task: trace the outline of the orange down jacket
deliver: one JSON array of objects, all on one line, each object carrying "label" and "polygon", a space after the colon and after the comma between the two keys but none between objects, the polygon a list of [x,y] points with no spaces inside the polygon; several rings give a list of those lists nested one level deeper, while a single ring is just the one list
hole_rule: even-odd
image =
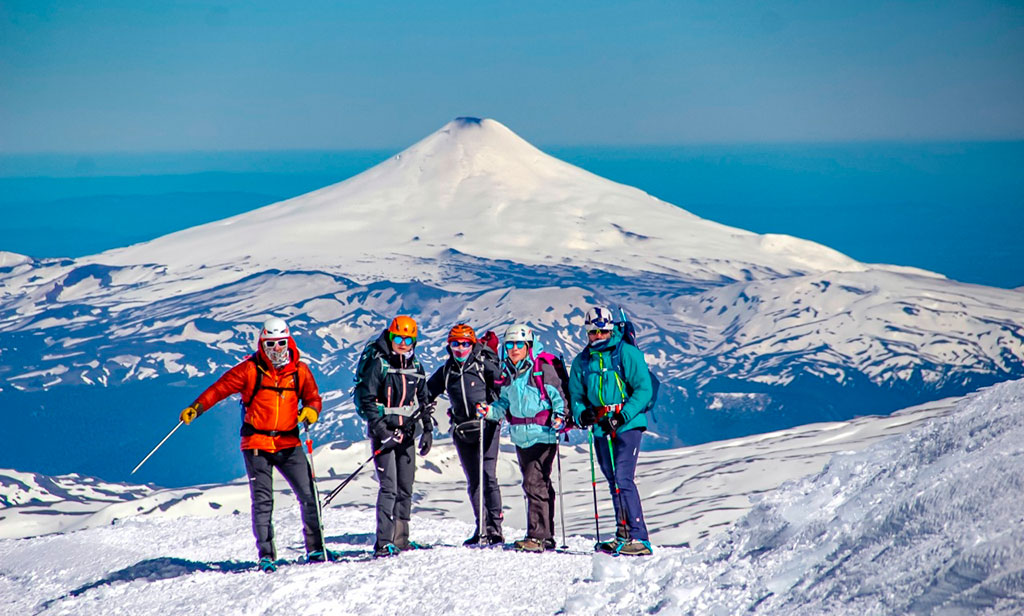
[{"label": "orange down jacket", "polygon": [[[231,394],[241,394],[243,404],[249,402],[245,409],[243,422],[260,431],[276,431],[284,434],[270,435],[257,433],[246,436],[244,426],[241,446],[242,450],[256,449],[271,452],[298,446],[302,443],[297,436],[298,412],[302,405],[312,407],[319,413],[323,408],[317,385],[308,366],[299,359],[300,355],[293,339],[289,337],[288,345],[292,355],[289,363],[275,370],[262,348],[255,354],[232,368],[201,394],[193,404],[200,415]],[[260,387],[256,389],[257,378],[261,380]],[[249,401],[254,390],[257,394]]]}]

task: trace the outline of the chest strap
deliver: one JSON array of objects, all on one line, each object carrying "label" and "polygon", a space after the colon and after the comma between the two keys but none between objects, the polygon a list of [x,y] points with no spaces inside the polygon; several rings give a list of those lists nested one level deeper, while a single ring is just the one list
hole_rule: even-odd
[{"label": "chest strap", "polygon": [[416,404],[412,404],[395,407],[388,407],[378,404],[377,407],[381,414],[382,415],[399,415],[405,417],[412,417],[417,411],[420,405]]}]

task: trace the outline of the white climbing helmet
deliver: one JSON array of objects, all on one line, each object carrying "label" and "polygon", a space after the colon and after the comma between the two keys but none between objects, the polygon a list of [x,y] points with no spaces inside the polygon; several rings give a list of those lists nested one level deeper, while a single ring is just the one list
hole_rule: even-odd
[{"label": "white climbing helmet", "polygon": [[267,340],[274,340],[290,337],[290,331],[285,321],[279,318],[270,318],[264,322],[259,338],[260,341]]},{"label": "white climbing helmet", "polygon": [[594,306],[586,313],[585,318],[584,328],[588,331],[598,330],[603,331],[612,331],[615,327],[615,320],[611,311],[604,307],[598,306]]},{"label": "white climbing helmet", "polygon": [[533,340],[533,332],[529,325],[518,323],[510,326],[505,330],[504,339],[507,342],[523,341],[532,344]]},{"label": "white climbing helmet", "polygon": [[272,364],[278,368],[287,364],[291,358],[289,346],[290,331],[285,321],[279,318],[273,318],[266,320],[261,331],[258,344],[266,354]]}]

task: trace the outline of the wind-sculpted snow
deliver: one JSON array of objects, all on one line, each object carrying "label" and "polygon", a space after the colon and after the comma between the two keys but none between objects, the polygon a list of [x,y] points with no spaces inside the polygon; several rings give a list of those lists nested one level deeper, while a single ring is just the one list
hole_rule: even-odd
[{"label": "wind-sculpted snow", "polygon": [[[568,507],[570,553],[537,555],[456,547],[473,529],[454,454],[446,444],[419,466],[411,527],[413,539],[436,547],[374,562],[364,558],[372,543],[374,482],[367,475],[356,479],[325,513],[327,544],[344,555],[343,563],[284,566],[271,577],[255,570],[245,482],[157,492],[95,510],[83,525],[64,512],[64,533],[22,539],[0,539],[0,602],[12,613],[72,614],[271,613],[300,610],[304,614],[598,614],[825,614],[859,616],[881,614],[1020,614],[1024,609],[1024,536],[1019,505],[1024,487],[1024,381],[1002,384],[953,405],[940,404],[852,422],[814,426],[670,452],[642,454],[638,479],[654,532],[655,556],[639,559],[593,554],[588,507]],[[278,491],[275,515],[279,556],[293,561],[302,554],[298,508],[290,492]],[[339,481],[363,455],[359,448],[331,445],[316,451],[322,490]],[[523,506],[512,470],[498,467],[507,510],[506,537],[520,536]],[[659,537],[704,535],[691,527],[719,533],[692,547],[667,547]],[[17,522],[17,507],[0,511],[0,531]],[[570,456],[568,475],[581,469],[582,455]]]},{"label": "wind-sculpted snow", "polygon": [[753,510],[724,533],[687,552],[663,554],[642,563],[595,561],[589,581],[566,601],[566,613],[767,614],[1024,614],[1024,525],[1020,514],[1024,489],[1024,380],[998,385],[961,402],[954,413],[856,453],[836,455],[821,473],[788,484],[764,497]]},{"label": "wind-sculpted snow", "polygon": [[[642,347],[663,385],[654,417],[660,436],[648,446],[673,447],[894,410],[1024,376],[1024,293],[957,283],[915,268],[860,263],[818,244],[782,235],[760,235],[707,221],[637,190],[595,176],[540,152],[494,120],[459,120],[351,180],[238,216],[185,230],[145,243],[79,259],[36,259],[0,252],[0,405],[60,428],[47,440],[53,450],[18,443],[0,450],[0,466],[18,465],[52,474],[76,471],[121,480],[188,403],[220,373],[250,354],[260,322],[271,315],[287,318],[328,402],[323,421],[329,439],[361,439],[364,430],[351,405],[352,372],[362,347],[398,313],[413,314],[423,328],[417,351],[429,370],[443,362],[445,333],[457,321],[500,332],[512,321],[528,321],[548,346],[570,358],[583,346],[582,315],[594,303],[623,307],[636,322]],[[143,479],[171,485],[226,479],[241,472],[236,460],[220,453],[238,424],[215,433],[193,427],[195,465],[145,468]],[[125,429],[124,446],[100,457],[86,448],[107,439],[108,423]]]}]

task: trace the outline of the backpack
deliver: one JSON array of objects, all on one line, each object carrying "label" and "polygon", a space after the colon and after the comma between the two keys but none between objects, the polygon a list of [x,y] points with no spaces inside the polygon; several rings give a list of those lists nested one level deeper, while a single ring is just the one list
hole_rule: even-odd
[{"label": "backpack", "polygon": [[[365,369],[367,364],[375,360],[379,361],[381,368],[381,378],[386,377],[390,367],[389,363],[385,356],[379,352],[376,346],[377,339],[373,338],[364,348],[357,363],[356,370],[354,376],[354,384],[353,393],[360,383],[362,375]],[[422,365],[417,358],[413,357],[412,363],[412,367],[408,369],[396,370],[399,374],[414,371],[418,374],[423,370]],[[426,378],[421,376],[417,376],[417,378]]]},{"label": "backpack", "polygon": [[360,384],[362,376],[368,363],[376,359],[381,363],[383,375],[381,376],[386,376],[389,367],[388,362],[376,351],[376,339],[372,339],[364,348],[357,363],[356,369],[353,377],[354,385],[353,391]]},{"label": "backpack", "polygon": [[[569,375],[562,357],[554,355],[546,351],[540,353],[534,357],[532,376],[539,391],[541,400],[550,402],[544,385],[554,385],[561,393],[565,407],[565,424],[562,431],[566,431],[572,427],[572,415],[569,409]],[[549,365],[553,369],[558,383],[546,383],[544,377],[544,365]]]},{"label": "backpack", "polygon": [[[626,396],[632,396],[633,388],[624,377],[624,370],[622,356],[622,343],[628,343],[639,349],[636,339],[635,325],[625,316],[624,311],[620,308],[622,320],[616,323],[615,327],[622,337],[620,343],[611,349],[610,356],[610,363],[626,387]],[[650,401],[639,411],[645,413],[653,410],[660,387],[660,381],[652,370],[648,369],[652,387],[652,395]],[[588,381],[588,377],[591,372],[589,356],[584,364],[584,371],[583,380],[585,386]]]}]

